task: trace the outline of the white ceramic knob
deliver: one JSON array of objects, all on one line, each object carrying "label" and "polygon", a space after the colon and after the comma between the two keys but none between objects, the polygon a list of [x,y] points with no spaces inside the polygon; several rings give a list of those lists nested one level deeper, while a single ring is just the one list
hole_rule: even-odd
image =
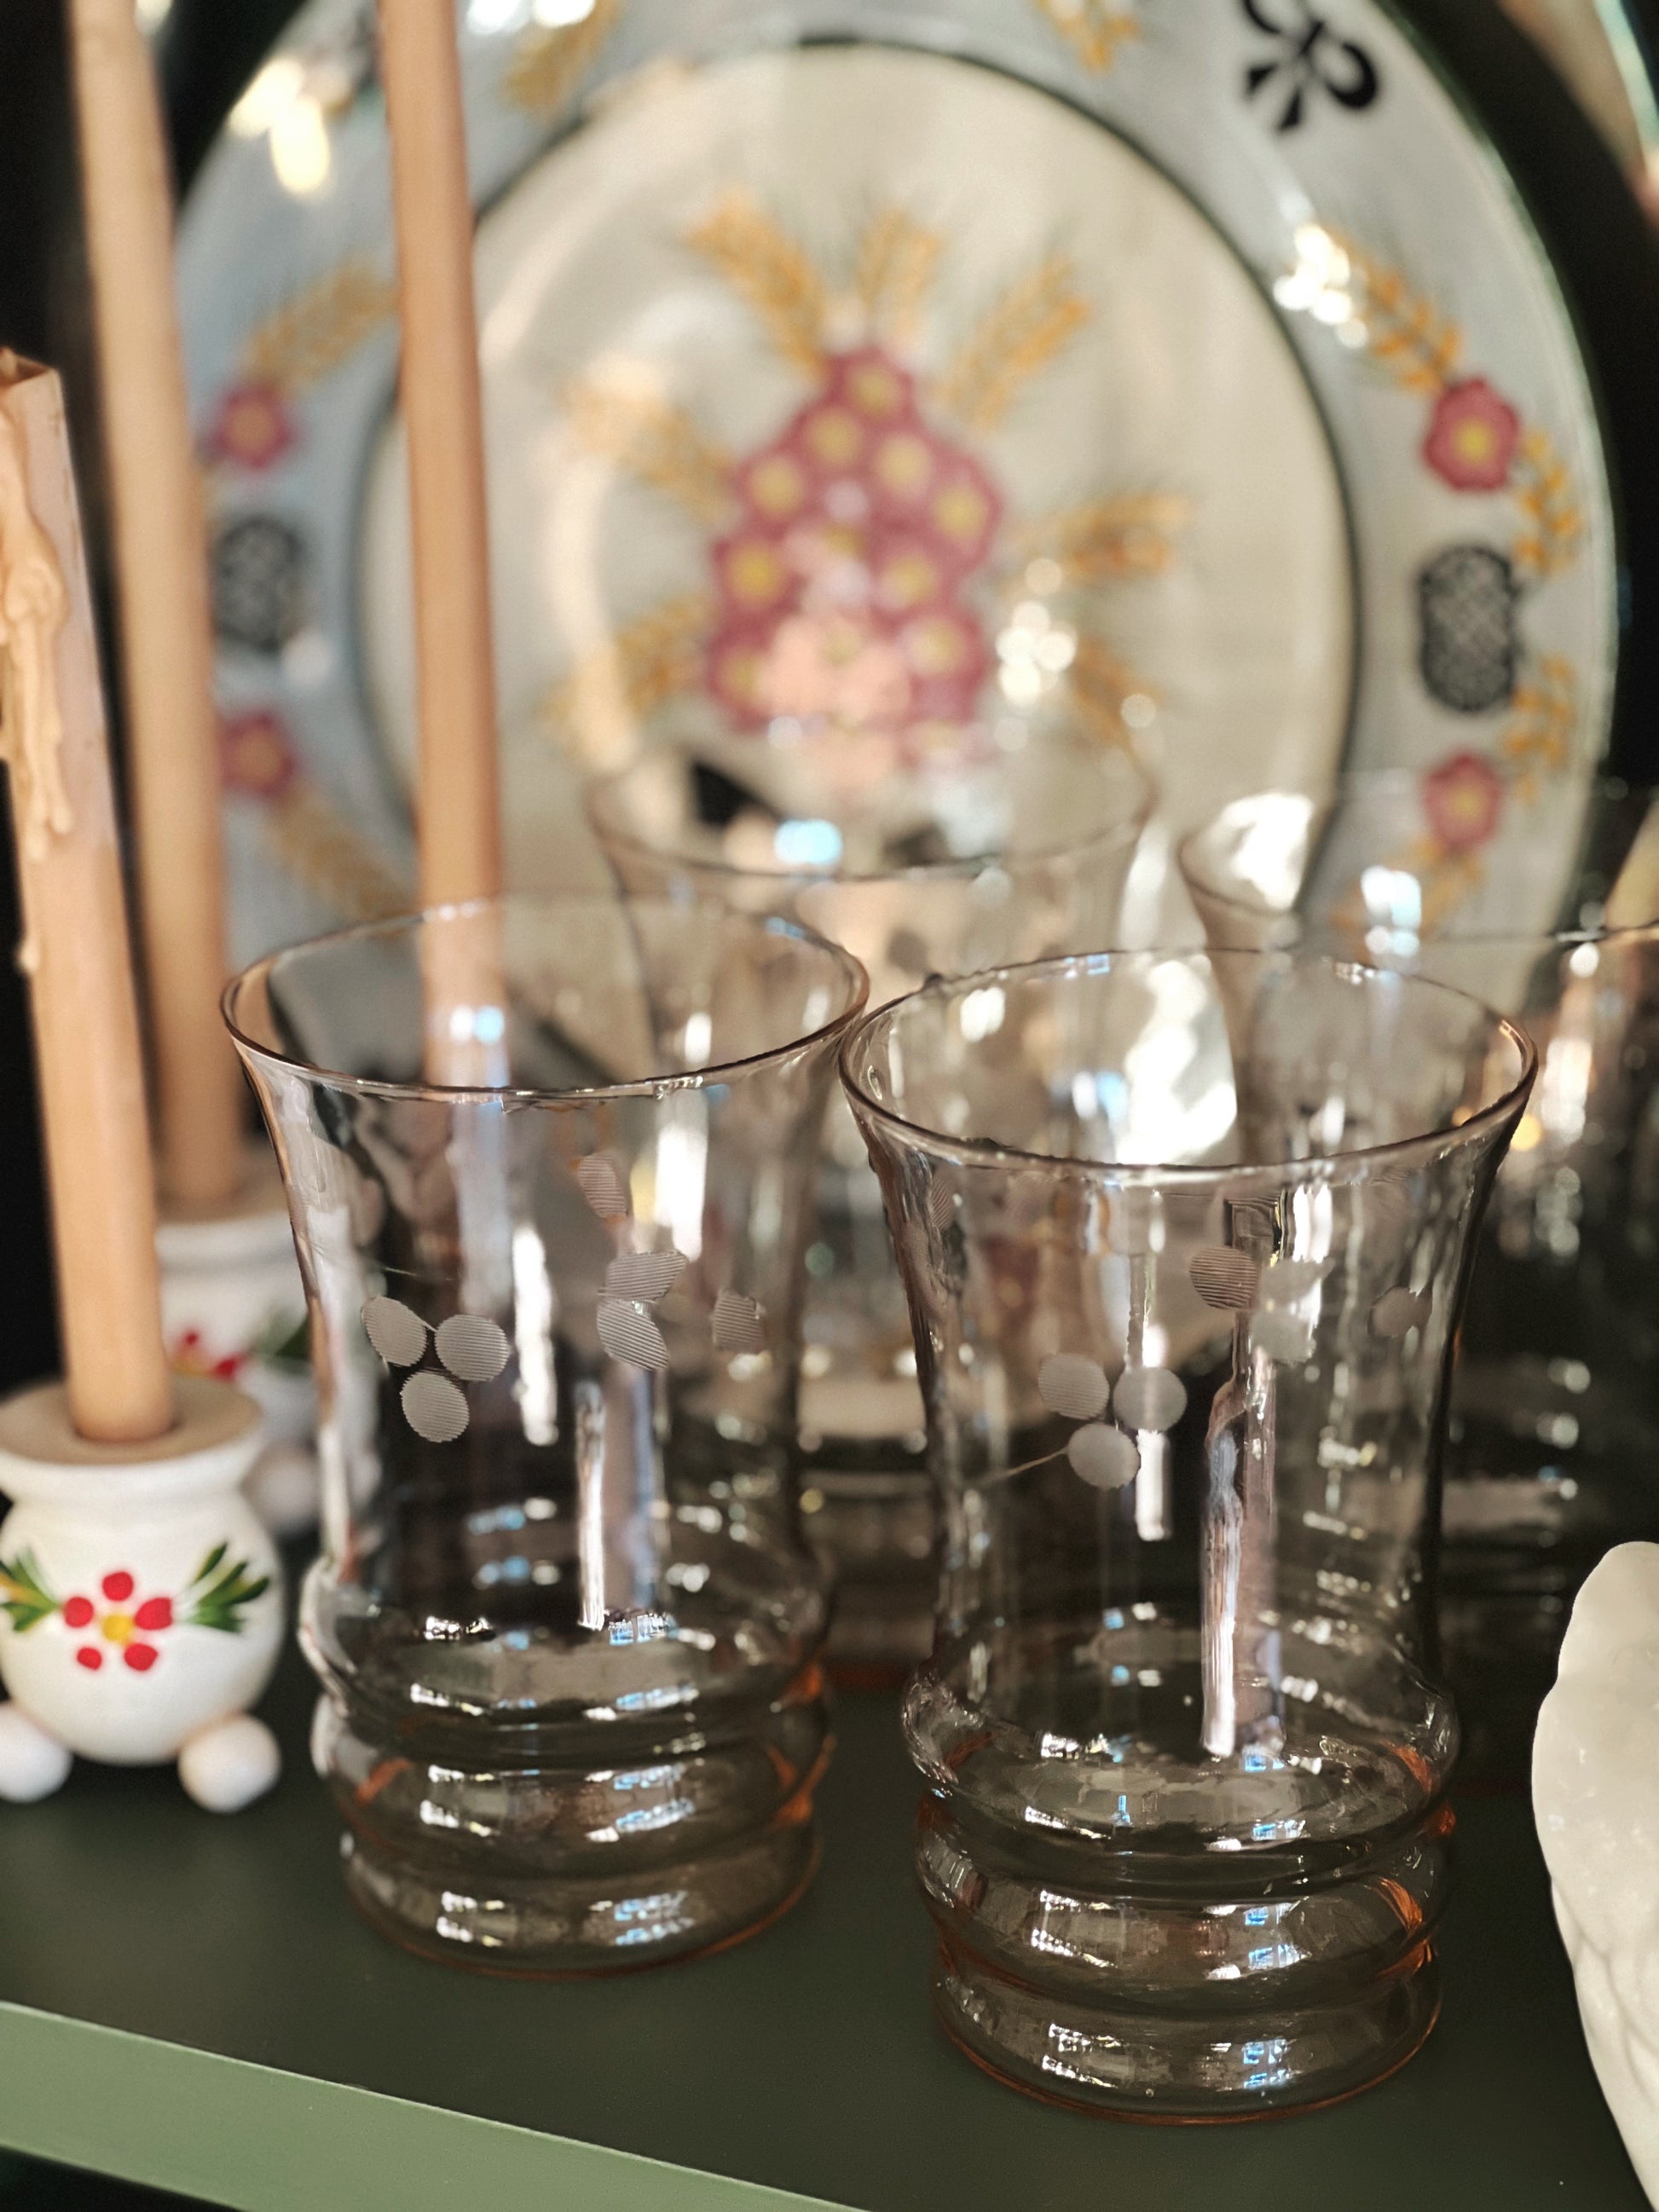
[{"label": "white ceramic knob", "polygon": [[0,1704],[0,1799],[18,1804],[37,1802],[58,1790],[68,1778],[73,1762],[70,1748],[30,1718],[15,1701]]},{"label": "white ceramic knob", "polygon": [[215,1723],[194,1735],[181,1749],[178,1763],[180,1783],[197,1805],[217,1814],[240,1811],[268,1792],[276,1784],[281,1771],[281,1751],[270,1729],[255,1717],[243,1713]]}]

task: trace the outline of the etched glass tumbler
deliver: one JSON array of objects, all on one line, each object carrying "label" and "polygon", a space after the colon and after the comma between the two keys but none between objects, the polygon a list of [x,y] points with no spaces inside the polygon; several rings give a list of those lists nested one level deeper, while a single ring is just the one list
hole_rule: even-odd
[{"label": "etched glass tumbler", "polygon": [[[927,978],[1115,943],[1123,890],[1152,793],[1127,755],[1030,735],[1018,750],[869,762],[854,737],[832,739],[653,750],[631,769],[591,787],[589,814],[620,881],[631,890],[717,897],[750,912],[781,908],[850,949],[868,969],[876,1003],[905,994]],[[809,1249],[800,1428],[805,1526],[836,1578],[830,1655],[853,1679],[899,1678],[927,1649],[936,1586],[937,1516],[926,1470],[924,1423],[908,1323],[875,1183],[857,1133],[839,1098],[830,1111],[816,1233]]]},{"label": "etched glass tumbler", "polygon": [[321,1414],[323,1551],[304,1588],[301,1638],[324,1690],[313,1748],[344,1818],[347,1884],[373,1922],[418,1951],[510,1972],[602,1972],[708,1949],[757,1928],[794,1900],[814,1867],[813,1793],[828,1748],[817,1655],[827,1609],[821,1574],[799,1534],[792,1480],[802,1255],[835,1045],[866,989],[849,956],[786,922],[603,898],[494,902],[354,931],[264,959],[230,987],[227,1015],[276,1145],[308,1297]]},{"label": "etched glass tumbler", "polygon": [[[1577,1589],[1610,1544],[1659,1537],[1659,1487],[1652,1467],[1659,1395],[1659,825],[1650,794],[1613,784],[1592,789],[1577,835],[1535,809],[1530,854],[1487,854],[1474,836],[1499,820],[1489,803],[1466,826],[1431,780],[1376,775],[1344,780],[1325,800],[1288,791],[1260,793],[1231,805],[1184,842],[1180,865],[1212,945],[1297,945],[1425,975],[1479,995],[1523,1024],[1540,1054],[1540,1079],[1498,1180],[1479,1248],[1451,1386],[1438,1583],[1442,1652],[1463,1722],[1465,1766],[1488,1777],[1525,1777],[1534,1722]],[[1477,802],[1486,789],[1467,770]]]},{"label": "etched glass tumbler", "polygon": [[936,1644],[906,1693],[905,1731],[927,1785],[916,1843],[921,1883],[939,1936],[934,1997],[946,2029],[980,2064],[1014,2085],[1065,2101],[1158,2118],[1238,2117],[1346,2094],[1402,2063],[1433,2025],[1449,1814],[1441,1797],[1457,1737],[1451,1703],[1425,1664],[1425,1602],[1445,1374],[1473,1229],[1534,1074],[1525,1037],[1474,1001],[1433,984],[1328,963],[1237,956],[1105,954],[939,982],[860,1023],[842,1046],[842,1073],[879,1176],[907,1286],[947,1528]]}]

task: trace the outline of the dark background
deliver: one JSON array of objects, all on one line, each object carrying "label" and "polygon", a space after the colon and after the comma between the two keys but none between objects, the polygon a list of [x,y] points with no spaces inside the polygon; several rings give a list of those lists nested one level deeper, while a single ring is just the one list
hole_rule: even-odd
[{"label": "dark background", "polygon": [[[1561,273],[1599,391],[1625,526],[1625,631],[1612,765],[1638,781],[1659,775],[1659,245],[1610,156],[1534,48],[1489,0],[1395,0],[1443,64],[1509,162]],[[64,373],[76,439],[95,588],[107,610],[84,261],[76,204],[62,0],[0,0],[0,343],[50,362]],[[56,1358],[49,1263],[24,996],[12,962],[0,957],[0,1391],[50,1370]],[[228,106],[293,9],[294,0],[175,0],[160,47],[177,168],[187,181]],[[0,949],[18,941],[9,836],[0,840]],[[1659,50],[1659,0],[1636,0],[1650,52]],[[1180,6],[1182,0],[1144,0],[1149,9]]]}]

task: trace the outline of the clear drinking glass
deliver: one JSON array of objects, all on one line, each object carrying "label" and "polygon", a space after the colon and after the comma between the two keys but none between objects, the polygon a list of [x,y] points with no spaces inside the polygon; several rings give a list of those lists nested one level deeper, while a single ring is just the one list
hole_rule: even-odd
[{"label": "clear drinking glass", "polygon": [[941,981],[861,1021],[842,1045],[842,1074],[879,1177],[908,1295],[945,1522],[945,1565],[935,1648],[906,1693],[905,1731],[925,1782],[916,1860],[939,1939],[934,1998],[948,2033],[994,2075],[1057,2100],[1157,2118],[1236,2116],[1343,2095],[1402,2063],[1433,2025],[1449,1814],[1441,1796],[1457,1741],[1453,1705],[1425,1665],[1425,1607],[1444,1382],[1473,1228],[1534,1076],[1522,1033],[1465,996],[1415,979],[1273,957],[1112,953]]},{"label": "clear drinking glass", "polygon": [[372,1921],[419,1951],[508,1971],[586,1972],[635,1966],[730,1942],[787,1907],[813,1869],[812,1795],[828,1750],[817,1654],[828,1606],[821,1572],[800,1536],[792,1483],[802,1259],[835,1048],[866,987],[850,956],[785,921],[604,898],[493,902],[353,931],[264,959],[230,987],[226,1012],[278,1151],[307,1286],[321,1413],[323,1551],[305,1586],[301,1637],[324,1689],[313,1749],[345,1819],[347,1884]]},{"label": "clear drinking glass", "polygon": [[1540,1053],[1540,1080],[1498,1182],[1480,1243],[1453,1376],[1439,1583],[1443,1656],[1462,1716],[1467,1771],[1493,1779],[1524,1778],[1534,1721],[1577,1589],[1607,1546],[1659,1535],[1659,1487],[1651,1464],[1659,1399],[1659,821],[1648,794],[1611,784],[1595,789],[1578,837],[1559,840],[1553,866],[1483,865],[1478,847],[1449,857],[1416,778],[1352,778],[1319,801],[1297,793],[1266,793],[1231,805],[1184,842],[1180,865],[1212,946],[1294,945],[1423,974],[1478,994],[1524,1025]]},{"label": "clear drinking glass", "polygon": [[[903,994],[928,976],[1108,945],[1115,940],[1124,887],[1153,794],[1127,755],[1036,736],[1014,752],[986,746],[904,763],[889,747],[872,763],[854,733],[829,740],[653,749],[629,769],[590,787],[589,815],[621,883],[633,892],[717,897],[750,912],[781,909],[852,950],[869,972],[875,1002]],[[896,1680],[928,1648],[937,1585],[937,1515],[926,1468],[924,1420],[909,1327],[874,1178],[846,1107],[836,1098],[829,1115],[816,1236],[809,1249],[800,1441],[805,1525],[836,1582],[829,1652],[844,1679]]]}]

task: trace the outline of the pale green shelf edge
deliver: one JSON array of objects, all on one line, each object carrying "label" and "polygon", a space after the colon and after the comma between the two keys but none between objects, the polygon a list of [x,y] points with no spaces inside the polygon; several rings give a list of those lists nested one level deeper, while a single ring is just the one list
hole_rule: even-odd
[{"label": "pale green shelf edge", "polygon": [[514,2202],[597,2212],[848,2212],[824,2201],[240,2061],[0,2001],[0,2143],[20,2152],[250,2212],[449,2212],[468,2202]]}]

